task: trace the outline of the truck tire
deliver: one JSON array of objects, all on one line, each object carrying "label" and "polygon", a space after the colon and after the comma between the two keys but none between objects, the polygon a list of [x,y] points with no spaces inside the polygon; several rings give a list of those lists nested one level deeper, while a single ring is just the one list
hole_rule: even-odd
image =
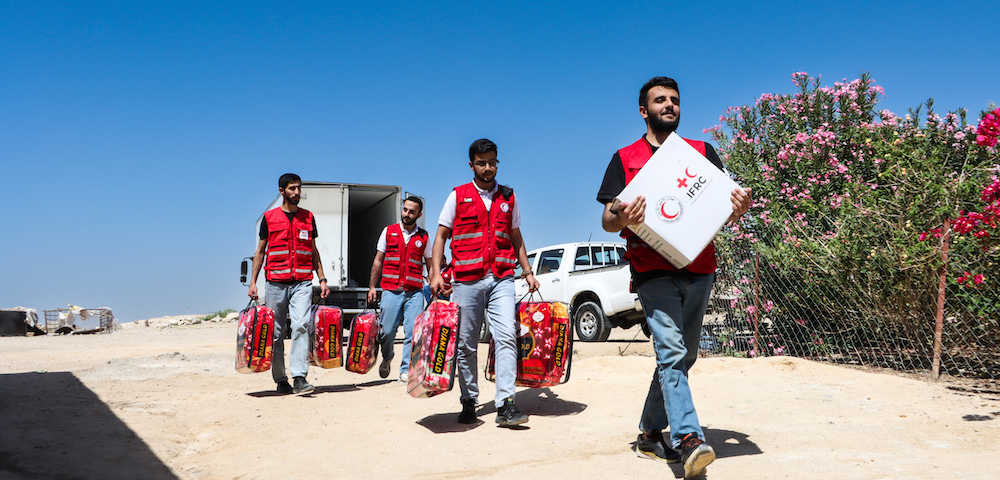
[{"label": "truck tire", "polygon": [[492,335],[489,329],[489,323],[488,318],[484,316],[484,319],[480,333],[479,339],[479,343],[489,343],[492,337]]},{"label": "truck tire", "polygon": [[611,326],[609,324],[602,308],[596,303],[592,301],[587,301],[578,306],[575,310],[574,315],[574,322],[577,335],[580,341],[589,342],[593,342],[606,341],[610,333]]}]

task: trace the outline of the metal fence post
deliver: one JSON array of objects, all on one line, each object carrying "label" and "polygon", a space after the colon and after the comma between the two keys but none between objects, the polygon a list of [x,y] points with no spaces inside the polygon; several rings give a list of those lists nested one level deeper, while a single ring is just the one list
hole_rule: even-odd
[{"label": "metal fence post", "polygon": [[755,250],[754,255],[754,282],[755,286],[754,299],[754,312],[752,316],[753,320],[754,334],[754,348],[757,352],[757,356],[763,356],[762,353],[763,352],[760,339],[759,328],[760,302],[760,284],[759,261],[759,252]]},{"label": "metal fence post", "polygon": [[948,263],[950,219],[945,219],[942,237],[942,263],[939,280],[934,336],[933,354],[932,361],[932,377],[939,380],[942,343],[942,338],[946,284]]}]

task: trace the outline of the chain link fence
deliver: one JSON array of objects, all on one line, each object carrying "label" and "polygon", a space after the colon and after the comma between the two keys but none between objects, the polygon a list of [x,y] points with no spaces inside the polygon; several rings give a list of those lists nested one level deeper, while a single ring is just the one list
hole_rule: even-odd
[{"label": "chain link fence", "polygon": [[[941,378],[964,384],[971,391],[998,393],[1000,378],[1000,290],[996,289],[998,252],[951,248],[952,258],[942,255],[950,242],[946,234],[918,271],[886,268],[887,262],[868,261],[864,254],[848,259],[837,259],[838,269],[810,268],[810,262],[781,258],[795,249],[767,247],[768,242],[750,242],[726,227],[715,240],[719,269],[703,331],[701,349],[720,355],[746,357],[787,355],[838,364],[883,368],[927,378]],[[756,238],[765,240],[776,233],[757,225]]]}]

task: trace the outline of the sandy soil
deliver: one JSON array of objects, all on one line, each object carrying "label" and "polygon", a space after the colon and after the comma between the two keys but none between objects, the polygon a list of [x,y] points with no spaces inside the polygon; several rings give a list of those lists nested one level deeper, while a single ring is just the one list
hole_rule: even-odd
[{"label": "sandy soil", "polygon": [[[169,324],[176,317],[128,325],[116,334],[0,338],[0,478],[181,478],[185,479],[362,478],[615,478],[682,477],[682,469],[639,458],[630,450],[653,366],[649,342],[629,343],[637,331],[616,331],[608,343],[576,345],[570,382],[550,389],[519,389],[516,402],[532,418],[525,429],[511,430],[495,427],[492,384],[481,379],[480,423],[466,426],[454,422],[459,407],[457,390],[429,399],[412,399],[395,380],[398,361],[389,380],[381,380],[375,370],[363,376],[340,369],[311,369],[309,379],[318,389],[312,396],[275,396],[270,373],[243,375],[234,372],[235,323]],[[759,359],[703,358],[692,369],[692,385],[701,421],[719,459],[708,469],[708,479],[867,479],[996,478],[1000,445],[1000,394],[963,394],[940,384],[783,357]]]}]

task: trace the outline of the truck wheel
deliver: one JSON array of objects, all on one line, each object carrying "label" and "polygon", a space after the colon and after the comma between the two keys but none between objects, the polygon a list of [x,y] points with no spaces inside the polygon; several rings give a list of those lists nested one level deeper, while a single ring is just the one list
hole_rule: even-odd
[{"label": "truck wheel", "polygon": [[479,343],[489,343],[492,337],[491,333],[489,329],[489,323],[488,318],[484,318],[479,338]]},{"label": "truck wheel", "polygon": [[578,338],[582,341],[589,342],[606,341],[610,333],[610,328],[602,308],[596,303],[591,301],[587,301],[578,306],[574,313],[574,321]]}]

